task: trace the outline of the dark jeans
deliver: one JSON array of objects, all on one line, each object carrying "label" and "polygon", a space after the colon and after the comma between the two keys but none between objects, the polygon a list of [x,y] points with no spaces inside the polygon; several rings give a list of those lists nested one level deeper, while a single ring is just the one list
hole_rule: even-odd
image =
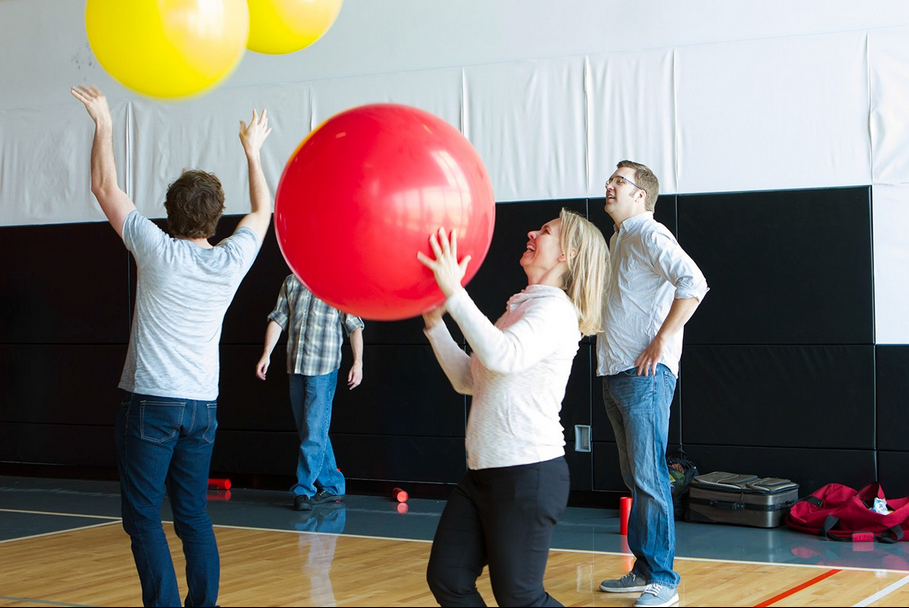
[{"label": "dark jeans", "polygon": [[488,563],[493,592],[499,606],[562,606],[543,588],[543,578],[548,558],[552,531],[567,504],[569,489],[569,471],[564,457],[528,465],[468,471],[449,497],[434,538],[427,573],[427,582],[440,606],[486,606],[476,587],[476,581]]},{"label": "dark jeans", "polygon": [[142,588],[143,605],[148,606],[181,606],[174,568],[160,516],[160,512],[166,488],[173,514],[175,530],[183,545],[188,589],[185,606],[216,606],[219,587],[220,567],[218,551],[211,521],[206,511],[209,468],[217,425],[216,402],[195,401],[133,394],[128,394],[119,411],[116,424],[116,443],[120,476],[123,527],[131,538],[131,546]]}]

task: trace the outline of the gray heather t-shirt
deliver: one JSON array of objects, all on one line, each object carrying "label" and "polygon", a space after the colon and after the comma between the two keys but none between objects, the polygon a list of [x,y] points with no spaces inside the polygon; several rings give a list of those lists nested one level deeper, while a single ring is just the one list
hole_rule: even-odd
[{"label": "gray heather t-shirt", "polygon": [[211,249],[204,249],[186,240],[172,238],[137,211],[133,211],[123,223],[123,240],[128,250],[134,255],[138,269],[138,287],[128,352],[119,387],[130,392],[157,396],[211,401],[217,399],[219,378],[219,346],[223,317],[240,283],[254,261],[260,246],[253,231],[243,227]]}]

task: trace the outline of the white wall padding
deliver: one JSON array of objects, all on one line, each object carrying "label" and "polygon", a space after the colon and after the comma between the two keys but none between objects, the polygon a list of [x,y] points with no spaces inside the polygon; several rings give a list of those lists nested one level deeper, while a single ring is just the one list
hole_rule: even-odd
[{"label": "white wall padding", "polygon": [[909,28],[904,27],[869,33],[869,46],[871,93],[871,133],[873,152],[874,183],[895,184],[909,184]]},{"label": "white wall padding", "polygon": [[313,130],[329,118],[341,112],[360,105],[376,103],[393,103],[411,106],[427,111],[446,121],[456,129],[461,130],[462,71],[458,68],[321,80],[312,82]]},{"label": "white wall padding", "polygon": [[873,232],[876,344],[909,344],[909,315],[906,310],[909,299],[909,240],[906,236],[906,228],[909,224],[909,185],[888,186],[876,184],[873,188]]},{"label": "white wall padding", "polygon": [[465,134],[479,153],[490,175],[497,202],[582,197],[587,196],[586,112],[584,94],[585,58],[577,57],[468,67],[464,69]]},{"label": "white wall padding", "polygon": [[141,99],[132,101],[131,138],[132,196],[139,210],[149,217],[162,217],[166,215],[163,205],[166,188],[186,169],[200,169],[216,174],[222,182],[226,199],[226,214],[244,214],[250,211],[247,162],[239,138],[240,120],[250,123],[253,108],[258,110],[267,109],[269,125],[273,130],[263,146],[261,156],[267,182],[273,197],[286,161],[309,130],[311,117],[309,84],[222,89],[201,98],[177,104],[167,104]]},{"label": "white wall padding", "polygon": [[[49,224],[106,220],[91,192],[90,162],[94,125],[82,104],[70,97],[72,103],[31,109],[14,109],[0,112],[0,225]],[[114,131],[114,152],[120,187],[125,189],[127,142],[127,103],[111,102]]]},{"label": "white wall padding", "polygon": [[616,163],[625,159],[643,163],[652,169],[659,179],[662,192],[677,192],[676,163],[677,158],[673,50],[661,50],[635,53],[618,53],[588,58],[587,97],[589,120],[587,137],[590,163],[588,195],[594,197],[605,197],[605,180],[614,172]]},{"label": "white wall padding", "polygon": [[863,31],[792,38],[731,43],[681,48],[677,51],[678,121],[680,131],[679,192],[735,191],[867,184],[871,182],[867,51],[867,36]]}]

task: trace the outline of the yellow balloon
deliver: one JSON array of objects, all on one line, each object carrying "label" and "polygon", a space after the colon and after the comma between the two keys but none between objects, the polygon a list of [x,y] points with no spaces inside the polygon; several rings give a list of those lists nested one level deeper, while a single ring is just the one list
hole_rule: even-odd
[{"label": "yellow balloon", "polygon": [[310,45],[319,39],[332,26],[340,11],[343,0],[248,0],[250,16],[250,29],[247,48],[255,52],[271,54],[281,54],[295,52]]},{"label": "yellow balloon", "polygon": [[90,45],[99,62],[111,76],[125,86],[148,96],[162,98],[179,98],[197,94],[216,85],[230,74],[243,56],[249,29],[249,12],[246,0],[88,0],[86,7],[86,28]]}]

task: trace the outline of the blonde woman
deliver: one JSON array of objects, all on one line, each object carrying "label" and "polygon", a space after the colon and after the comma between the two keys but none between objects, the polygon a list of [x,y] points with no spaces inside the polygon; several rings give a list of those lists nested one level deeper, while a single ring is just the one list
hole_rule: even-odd
[{"label": "blonde woman", "polygon": [[[425,331],[440,364],[457,392],[473,396],[466,437],[468,471],[450,496],[436,532],[427,571],[428,584],[441,606],[485,606],[475,583],[487,563],[496,600],[499,606],[561,606],[542,586],[552,531],[568,502],[569,477],[559,412],[581,335],[594,335],[600,328],[602,296],[610,268],[606,243],[599,229],[578,214],[563,210],[559,217],[528,233],[528,243],[520,261],[528,280],[528,287],[509,299],[505,312],[494,325],[482,314],[460,284],[471,257],[458,260],[456,234],[447,235],[444,229],[429,237],[435,260],[419,252],[418,259],[432,271],[446,299],[444,306],[424,313]],[[448,311],[471,346],[472,354],[468,356],[452,338],[441,317]]]}]

